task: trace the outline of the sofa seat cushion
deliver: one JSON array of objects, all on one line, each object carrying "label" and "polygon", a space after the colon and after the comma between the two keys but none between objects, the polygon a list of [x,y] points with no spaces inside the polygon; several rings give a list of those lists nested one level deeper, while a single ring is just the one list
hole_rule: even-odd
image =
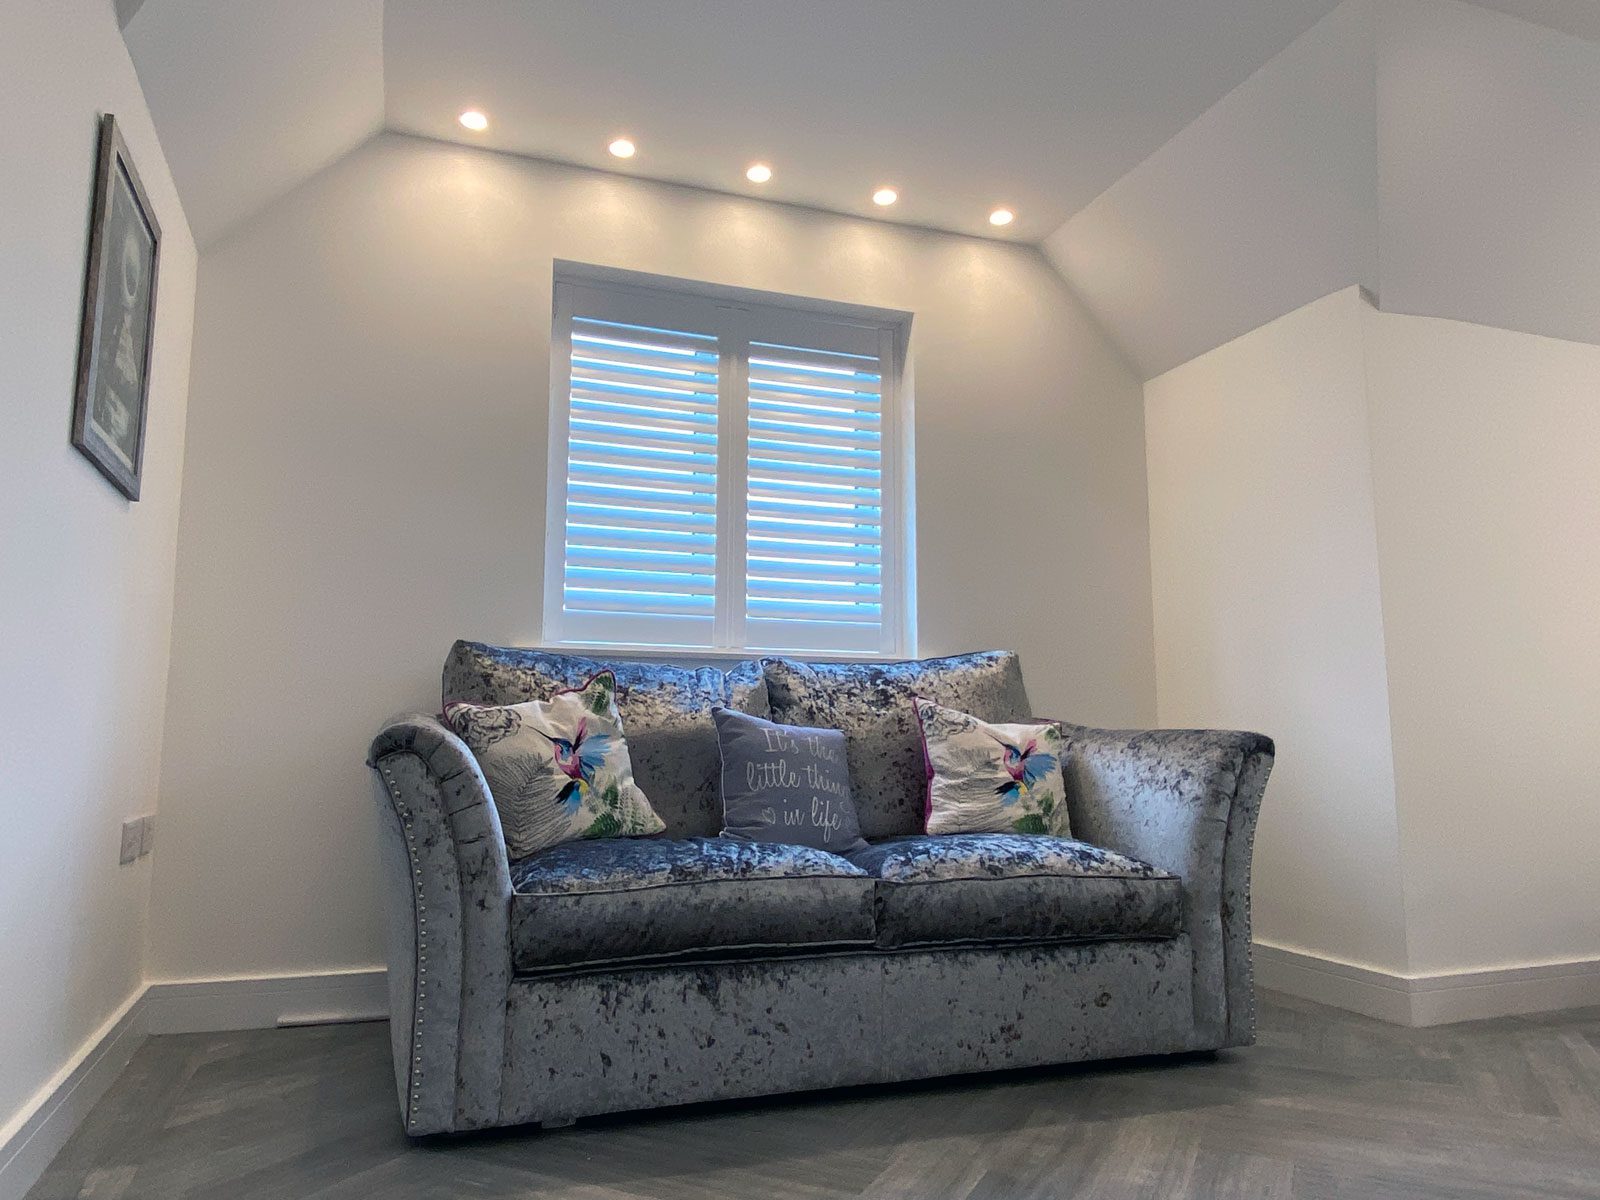
[{"label": "sofa seat cushion", "polygon": [[748,953],[776,953],[871,946],[875,939],[874,879],[839,856],[805,847],[717,838],[684,839],[601,839],[563,843],[512,863],[511,943],[514,968],[521,973],[588,965]]},{"label": "sofa seat cushion", "polygon": [[960,834],[944,836],[912,836],[878,843],[850,858],[878,881],[878,944],[885,948],[961,943],[1170,938],[1180,933],[1183,913],[1181,878],[1134,859],[1071,839],[1015,834]]}]

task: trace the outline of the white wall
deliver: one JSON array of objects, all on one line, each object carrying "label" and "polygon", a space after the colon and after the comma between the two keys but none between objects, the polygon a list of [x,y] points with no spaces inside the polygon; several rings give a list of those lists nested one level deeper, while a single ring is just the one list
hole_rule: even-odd
[{"label": "white wall", "polygon": [[1424,972],[1600,957],[1600,619],[1600,348],[1451,321],[1370,312],[1368,345],[1375,496],[1412,967]]},{"label": "white wall", "polygon": [[155,975],[189,977],[366,966],[380,957],[365,744],[388,712],[437,705],[438,667],[456,636],[529,644],[539,639],[552,259],[563,258],[729,284],[914,311],[920,647],[927,654],[1000,644],[1018,647],[1039,709],[1097,722],[1142,724],[1155,717],[1142,431],[1139,387],[1037,251],[823,214],[388,135],[359,150],[208,250],[202,263],[163,802],[164,861],[155,881]]},{"label": "white wall", "polygon": [[1045,249],[1064,276],[1108,327],[1147,379],[1349,283],[1377,287],[1376,115],[1372,71],[1374,15],[1371,0],[1347,0],[1048,237]]},{"label": "white wall", "polygon": [[1447,317],[1565,338],[1600,343],[1600,223],[1594,216],[1600,191],[1600,45],[1457,0],[1408,0],[1385,6],[1378,54],[1381,299],[1384,310]]},{"label": "white wall", "polygon": [[1600,634],[1593,598],[1600,590],[1600,405],[1600,348],[1460,322],[1378,312],[1353,288],[1320,299],[1145,385],[1159,721],[1169,725],[1246,725],[1276,736],[1280,754],[1256,841],[1255,935],[1262,941],[1410,977],[1600,959],[1596,853],[1600,848]]},{"label": "white wall", "polygon": [[1277,739],[1278,755],[1255,843],[1254,934],[1261,941],[1388,970],[1405,969],[1406,945],[1368,437],[1362,325],[1366,301],[1353,286],[1313,302],[1145,384],[1159,723],[1163,725],[1258,729]]},{"label": "white wall", "polygon": [[[0,804],[7,822],[0,843],[0,1147],[43,1087],[141,984],[151,860],[118,868],[120,820],[155,808],[164,710],[196,258],[194,247],[108,0],[0,0],[0,182],[5,220],[0,237],[0,355],[5,433],[0,439],[0,681]],[[130,505],[69,443],[99,114],[114,111],[163,229],[142,499]]]}]

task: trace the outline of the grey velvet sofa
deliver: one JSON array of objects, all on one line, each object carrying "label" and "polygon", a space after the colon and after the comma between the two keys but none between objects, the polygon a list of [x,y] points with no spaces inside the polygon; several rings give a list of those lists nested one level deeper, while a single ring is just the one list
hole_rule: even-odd
[{"label": "grey velvet sofa", "polygon": [[[1065,724],[1068,807],[1075,840],[1000,835],[920,837],[922,769],[908,698],[912,690],[994,721],[1030,717],[1017,657],[999,652],[900,665],[743,663],[728,670],[616,663],[458,641],[444,667],[444,698],[508,704],[578,684],[603,665],[614,668],[636,778],[669,828],[660,838],[569,842],[520,861],[509,859],[495,807],[470,752],[435,716],[413,715],[389,721],[370,746],[383,843],[393,1053],[403,1126],[411,1136],[532,1122],[558,1126],[583,1116],[700,1101],[1122,1056],[1171,1054],[1246,1045],[1254,1039],[1249,913],[1251,843],[1274,746],[1260,734],[1193,731],[1107,731]],[[713,702],[785,721],[843,727],[867,849],[850,861],[814,850],[721,840]]]}]

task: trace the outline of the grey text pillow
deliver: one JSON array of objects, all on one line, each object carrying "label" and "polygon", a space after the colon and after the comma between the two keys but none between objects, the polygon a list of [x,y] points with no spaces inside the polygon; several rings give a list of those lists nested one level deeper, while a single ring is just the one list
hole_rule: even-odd
[{"label": "grey text pillow", "polygon": [[805,846],[846,856],[865,847],[851,793],[845,734],[837,730],[781,725],[719,706],[714,711],[721,757],[721,791],[724,810],[723,836],[751,842],[774,842]]}]

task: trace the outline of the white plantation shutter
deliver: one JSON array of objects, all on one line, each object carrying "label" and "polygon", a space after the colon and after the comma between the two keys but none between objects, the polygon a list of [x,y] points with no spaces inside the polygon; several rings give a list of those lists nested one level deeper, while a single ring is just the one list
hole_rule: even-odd
[{"label": "white plantation shutter", "polygon": [[749,343],[748,371],[746,527],[747,537],[745,608],[747,645],[872,652],[883,646],[884,599],[883,367],[878,355],[756,342]]},{"label": "white plantation shutter", "polygon": [[550,497],[546,563],[546,641],[556,644],[881,654],[904,650],[896,349],[902,317],[870,319],[649,287],[557,281],[554,331]]}]

